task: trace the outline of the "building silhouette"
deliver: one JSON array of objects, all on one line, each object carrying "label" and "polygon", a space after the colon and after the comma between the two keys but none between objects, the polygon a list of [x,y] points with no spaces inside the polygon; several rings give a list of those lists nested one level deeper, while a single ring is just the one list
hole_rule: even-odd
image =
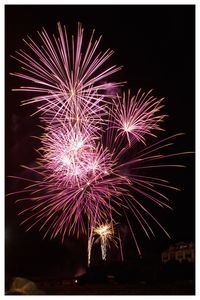
[{"label": "building silhouette", "polygon": [[171,245],[166,251],[162,252],[161,257],[163,263],[165,263],[173,261],[177,261],[181,263],[186,261],[192,263],[194,263],[195,259],[195,255],[194,244],[192,243],[188,243],[180,242],[173,245]]}]

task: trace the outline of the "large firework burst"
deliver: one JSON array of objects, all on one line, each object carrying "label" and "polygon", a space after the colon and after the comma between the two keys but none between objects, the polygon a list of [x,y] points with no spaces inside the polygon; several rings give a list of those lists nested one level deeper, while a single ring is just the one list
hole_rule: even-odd
[{"label": "large firework burst", "polygon": [[[28,47],[29,51],[18,50],[14,58],[22,64],[22,72],[10,73],[13,75],[24,79],[30,82],[31,86],[21,86],[20,89],[13,89],[20,91],[37,93],[39,95],[23,101],[23,105],[34,103],[38,104],[38,112],[52,113],[53,117],[58,113],[62,115],[71,115],[71,112],[76,110],[85,106],[94,114],[97,107],[102,111],[102,105],[99,105],[99,102],[106,102],[105,96],[103,97],[108,88],[108,83],[102,83],[103,80],[112,74],[122,69],[115,66],[105,67],[105,64],[114,52],[109,49],[105,52],[97,51],[101,38],[94,40],[94,30],[89,40],[87,48],[84,47],[83,29],[80,24],[78,25],[77,38],[72,37],[70,43],[67,32],[66,27],[62,27],[58,22],[58,28],[59,36],[51,38],[44,29],[39,35],[42,43],[38,45],[28,36],[24,41]],[[109,83],[109,87],[114,87],[120,84],[114,83]],[[92,107],[87,107],[89,102]]]}]

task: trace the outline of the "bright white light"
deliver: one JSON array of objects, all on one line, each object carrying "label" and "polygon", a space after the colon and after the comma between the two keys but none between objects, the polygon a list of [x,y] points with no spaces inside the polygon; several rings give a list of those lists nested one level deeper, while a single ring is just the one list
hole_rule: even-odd
[{"label": "bright white light", "polygon": [[97,161],[94,161],[90,164],[89,169],[90,169],[94,171],[96,170],[98,165]]},{"label": "bright white light", "polygon": [[72,97],[75,96],[75,91],[72,89],[71,88],[70,94]]},{"label": "bright white light", "polygon": [[95,229],[95,234],[96,232],[99,236],[100,234],[101,239],[104,235],[104,237],[109,236],[112,234],[112,228],[110,224],[104,224],[106,225],[102,225],[96,228]]},{"label": "bright white light", "polygon": [[84,145],[82,144],[84,144],[82,139],[81,139],[77,141],[74,141],[74,143],[72,143],[71,148],[72,146],[72,150],[77,151]]},{"label": "bright white light", "polygon": [[131,124],[126,122],[123,124],[123,128],[125,132],[131,132],[135,129],[135,125],[133,124]]},{"label": "bright white light", "polygon": [[62,160],[63,164],[68,166],[71,165],[71,162],[68,156],[64,156]]}]

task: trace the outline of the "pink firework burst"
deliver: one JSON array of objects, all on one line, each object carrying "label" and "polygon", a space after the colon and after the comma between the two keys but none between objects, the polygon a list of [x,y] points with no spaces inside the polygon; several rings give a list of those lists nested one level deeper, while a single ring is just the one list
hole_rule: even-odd
[{"label": "pink firework burst", "polygon": [[82,132],[78,126],[68,128],[64,127],[60,128],[51,128],[41,137],[42,147],[39,149],[41,154],[40,164],[44,166],[47,170],[51,170],[55,179],[55,181],[63,184],[63,186],[81,186],[81,184],[87,182],[92,177],[99,176],[100,173],[109,171],[112,165],[111,155],[106,149],[104,150],[100,145],[96,143],[96,138],[88,134],[88,132]]},{"label": "pink firework burst", "polygon": [[[122,215],[124,215],[132,233],[139,255],[141,252],[136,234],[132,228],[134,223],[130,214],[134,215],[134,219],[139,223],[147,237],[154,235],[154,231],[151,225],[152,221],[164,231],[167,236],[169,235],[158,219],[153,214],[152,209],[148,208],[151,203],[161,208],[166,208],[171,209],[168,198],[165,194],[167,189],[171,189],[178,190],[162,177],[151,176],[152,169],[158,169],[183,167],[182,165],[174,164],[170,164],[166,159],[188,153],[162,154],[162,151],[172,146],[172,141],[180,135],[174,135],[145,148],[131,157],[127,158],[127,152],[122,151],[118,152],[118,156],[114,160],[114,153],[104,150],[100,146],[96,146],[96,152],[92,161],[88,160],[87,167],[83,168],[82,174],[69,174],[69,166],[63,163],[62,156],[58,146],[46,153],[38,162],[38,166],[30,169],[26,167],[32,173],[37,175],[39,179],[33,180],[31,173],[29,178],[21,178],[28,182],[27,189],[17,192],[23,196],[16,201],[28,206],[18,214],[24,216],[21,224],[27,224],[28,230],[37,225],[44,231],[44,238],[48,233],[52,239],[60,235],[63,241],[66,235],[74,234],[78,235],[87,233],[90,241],[93,228],[98,224],[104,224],[107,219],[115,220],[120,220]],[[32,195],[24,198],[24,193]],[[43,149],[49,149],[46,143]],[[81,157],[77,164],[80,165]],[[56,142],[56,137],[52,142]],[[61,146],[65,144],[62,141]]]},{"label": "pink firework burst", "polygon": [[[17,192],[22,197],[18,197],[17,202],[21,202],[24,207],[19,214],[24,216],[21,224],[27,224],[27,231],[33,227],[38,225],[40,230],[44,230],[44,238],[48,233],[52,239],[59,235],[64,241],[65,235],[74,234],[78,236],[83,233],[87,233],[87,228],[93,228],[97,222],[103,223],[105,219],[113,213],[117,211],[116,207],[124,206],[120,198],[126,190],[122,186],[124,183],[124,178],[113,173],[111,174],[112,170],[110,165],[110,159],[106,167],[105,161],[106,151],[99,155],[99,160],[104,160],[98,171],[91,170],[88,175],[86,180],[76,185],[68,181],[68,177],[64,174],[61,181],[58,174],[52,170],[47,169],[44,165],[38,163],[37,167],[31,168],[24,166],[26,170],[30,171],[30,178],[18,178],[28,183],[25,189]],[[37,179],[32,179],[34,173]],[[28,193],[28,197],[24,196]],[[66,182],[63,181],[66,177]]]},{"label": "pink firework burst", "polygon": [[63,181],[66,185],[70,183],[72,185],[80,185],[80,184],[87,174],[90,167],[95,160],[95,147],[94,142],[92,142],[91,136],[80,131],[79,127],[72,127],[68,129],[66,128],[53,128],[44,135],[42,139],[42,146],[41,151],[43,152],[42,161],[46,168],[52,170],[59,181],[63,179]]},{"label": "pink firework burst", "polygon": [[[14,58],[22,64],[23,73],[10,73],[28,81],[33,84],[29,86],[22,86],[14,91],[32,92],[39,95],[23,101],[23,105],[27,104],[36,103],[38,106],[37,112],[48,112],[53,110],[52,114],[62,111],[62,115],[71,112],[72,107],[76,108],[81,103],[87,106],[90,102],[92,107],[97,106],[100,100],[104,103],[108,96],[105,92],[108,87],[108,83],[101,83],[103,79],[122,69],[114,65],[106,68],[105,64],[112,55],[113,51],[109,49],[104,52],[98,52],[98,48],[101,38],[94,40],[94,30],[85,49],[83,45],[84,40],[83,35],[84,31],[80,24],[78,25],[77,38],[72,37],[71,42],[69,40],[66,27],[62,27],[58,22],[58,28],[59,36],[51,38],[44,29],[39,35],[41,40],[41,45],[37,45],[29,36],[24,41],[29,48],[31,54],[22,50],[16,51],[16,55]],[[121,83],[109,83],[113,88]]]},{"label": "pink firework burst", "polygon": [[162,130],[160,124],[166,116],[160,113],[161,108],[162,109],[163,105],[162,103],[164,98],[159,99],[152,95],[152,90],[146,93],[141,91],[141,89],[139,89],[136,95],[131,97],[130,90],[128,91],[127,96],[124,92],[122,99],[118,96],[114,104],[112,111],[113,117],[113,121],[114,125],[118,131],[118,138],[120,139],[126,136],[130,145],[133,142],[137,141],[145,143],[145,139],[147,135],[156,136],[151,132],[157,130]]}]

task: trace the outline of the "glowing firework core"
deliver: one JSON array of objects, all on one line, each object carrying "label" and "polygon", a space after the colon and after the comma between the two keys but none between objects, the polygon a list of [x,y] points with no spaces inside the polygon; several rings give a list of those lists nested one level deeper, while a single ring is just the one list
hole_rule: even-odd
[{"label": "glowing firework core", "polygon": [[106,225],[101,225],[101,226],[94,229],[94,232],[100,236],[102,240],[103,239],[106,239],[107,237],[112,235],[113,231],[111,230],[111,226],[108,224],[104,224]]},{"label": "glowing firework core", "polygon": [[123,128],[125,132],[131,132],[137,127],[135,125],[127,122],[126,121],[123,125]]}]

